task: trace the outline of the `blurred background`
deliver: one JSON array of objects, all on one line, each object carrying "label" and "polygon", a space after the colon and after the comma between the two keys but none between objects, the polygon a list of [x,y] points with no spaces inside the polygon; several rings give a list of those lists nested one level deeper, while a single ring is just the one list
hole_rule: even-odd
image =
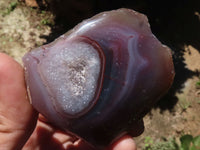
[{"label": "blurred background", "polygon": [[189,141],[200,135],[200,0],[170,0],[166,1],[154,0],[0,0],[0,51],[8,54],[22,64],[21,57],[28,51],[34,48],[50,42],[62,34],[66,32],[82,21],[100,12],[120,8],[130,8],[145,14],[148,18],[151,26],[152,31],[161,42],[169,46],[172,50],[176,74],[174,83],[167,95],[160,100],[152,110],[144,119],[146,129],[142,135],[135,138],[139,150],[154,150],[158,149],[171,150],[176,149],[185,141]]}]

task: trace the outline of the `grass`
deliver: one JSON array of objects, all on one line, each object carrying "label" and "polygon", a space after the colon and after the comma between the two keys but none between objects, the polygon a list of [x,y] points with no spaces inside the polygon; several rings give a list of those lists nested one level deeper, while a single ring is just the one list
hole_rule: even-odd
[{"label": "grass", "polygon": [[192,137],[194,136],[190,135],[186,134],[186,135],[181,136],[178,142],[174,139],[176,138],[171,138],[167,139],[163,138],[163,141],[158,142],[154,142],[151,137],[145,137],[144,143],[145,143],[143,150],[200,150],[200,136]]},{"label": "grass", "polygon": [[151,137],[149,136],[145,137],[144,143],[145,143],[144,147],[145,145],[144,150],[151,150],[151,148],[154,142],[153,141]]},{"label": "grass", "polygon": [[144,142],[145,144],[143,150],[178,150],[178,145],[175,140],[174,138],[169,138],[168,140],[164,138],[163,137],[163,141],[158,142],[154,142],[151,137],[147,136],[147,138],[146,136]]}]

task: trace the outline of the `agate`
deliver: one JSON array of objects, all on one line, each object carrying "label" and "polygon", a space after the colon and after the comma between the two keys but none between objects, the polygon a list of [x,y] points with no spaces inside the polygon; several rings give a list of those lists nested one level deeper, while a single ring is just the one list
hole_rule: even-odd
[{"label": "agate", "polygon": [[119,9],[101,13],[79,24],[73,29],[61,36],[53,42],[35,49],[27,53],[23,58],[26,80],[31,102],[35,109],[42,114],[56,126],[83,139],[98,149],[102,149],[109,144],[116,138],[121,136],[132,130],[139,130],[132,127],[140,122],[144,116],[158,100],[159,98],[167,92],[173,82],[174,74],[174,68],[170,49],[159,41],[152,33],[146,16],[129,9]]}]

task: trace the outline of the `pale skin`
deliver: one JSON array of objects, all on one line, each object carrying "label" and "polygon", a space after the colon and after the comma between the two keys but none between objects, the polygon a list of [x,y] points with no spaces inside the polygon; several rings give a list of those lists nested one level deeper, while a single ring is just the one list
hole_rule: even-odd
[{"label": "pale skin", "polygon": [[[19,64],[13,59],[5,54],[0,53],[0,150],[63,150],[93,150],[85,142],[58,129],[53,126],[41,115],[36,112],[30,103],[27,94],[24,77],[24,71],[21,65]],[[119,139],[109,146],[106,150],[136,150],[136,146],[131,135],[125,135]]]}]

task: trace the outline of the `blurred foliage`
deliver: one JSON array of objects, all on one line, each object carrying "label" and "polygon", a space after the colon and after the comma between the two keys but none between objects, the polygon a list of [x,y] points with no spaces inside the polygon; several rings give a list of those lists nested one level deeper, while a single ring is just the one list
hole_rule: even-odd
[{"label": "blurred foliage", "polygon": [[[190,135],[186,134],[186,135],[181,136],[179,140],[181,141],[177,142],[175,139],[175,138],[164,139],[164,141],[158,142],[154,142],[151,137],[145,137],[144,143],[145,143],[143,150],[200,150],[200,136],[192,137],[194,136]],[[178,144],[179,143],[181,144]]]},{"label": "blurred foliage", "polygon": [[200,150],[200,136],[194,137],[190,135],[185,135],[180,138],[181,144],[179,148],[181,150]]},{"label": "blurred foliage", "polygon": [[196,88],[200,89],[200,80],[196,82]]},{"label": "blurred foliage", "polygon": [[13,1],[15,2],[11,2],[8,6],[3,13],[3,16],[9,15],[13,10],[17,7],[18,3],[17,1]]},{"label": "blurred foliage", "polygon": [[148,137],[145,137],[144,143],[146,144],[144,146],[146,147],[143,149],[147,150],[151,150],[151,148],[154,142],[153,141],[151,137],[150,136],[146,136]]}]

